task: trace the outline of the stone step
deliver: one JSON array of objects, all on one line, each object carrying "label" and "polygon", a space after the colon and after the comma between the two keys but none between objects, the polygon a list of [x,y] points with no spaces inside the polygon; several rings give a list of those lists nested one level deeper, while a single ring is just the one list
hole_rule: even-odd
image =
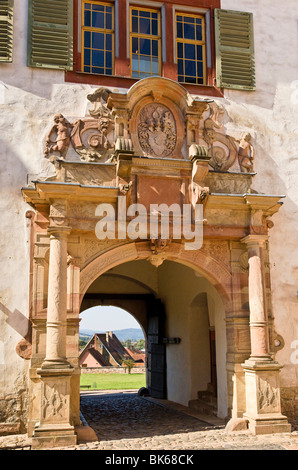
[{"label": "stone step", "polygon": [[193,409],[201,413],[201,414],[212,415],[217,415],[217,406],[200,399],[195,399],[197,400],[190,400],[189,403],[189,408]]},{"label": "stone step", "polygon": [[199,400],[207,403],[216,407],[217,407],[217,399],[213,394],[213,393],[207,390],[208,391],[199,391],[198,394],[198,398]]}]

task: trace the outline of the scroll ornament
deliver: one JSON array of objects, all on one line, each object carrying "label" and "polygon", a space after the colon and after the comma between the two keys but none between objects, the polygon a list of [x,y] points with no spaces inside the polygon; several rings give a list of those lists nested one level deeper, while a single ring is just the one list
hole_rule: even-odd
[{"label": "scroll ornament", "polygon": [[210,106],[210,113],[208,117],[204,122],[203,137],[208,146],[208,152],[211,158],[209,164],[213,170],[223,172],[229,171],[232,168],[240,170],[241,173],[253,172],[254,148],[251,142],[252,138],[249,132],[244,132],[241,138],[237,139],[224,133],[224,126],[222,122],[224,112],[224,108],[213,102]]},{"label": "scroll ornament", "polygon": [[73,123],[69,123],[65,117],[61,114],[54,115],[54,124],[48,133],[46,138],[44,155],[55,162],[55,157],[65,159],[70,144],[83,161],[94,162],[102,160],[110,157],[114,147],[113,140],[113,136],[109,139],[109,134],[113,131],[114,123],[111,112],[107,106],[107,101],[109,94],[109,90],[102,88],[87,96],[88,100],[93,103],[94,107],[90,112],[90,117],[79,119]]}]

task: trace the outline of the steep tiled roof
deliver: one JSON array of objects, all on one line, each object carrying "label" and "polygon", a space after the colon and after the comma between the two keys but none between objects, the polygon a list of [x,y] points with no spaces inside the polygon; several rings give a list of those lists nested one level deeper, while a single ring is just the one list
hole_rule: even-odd
[{"label": "steep tiled roof", "polygon": [[145,353],[142,352],[132,347],[128,348],[125,348],[130,355],[136,363],[137,362],[145,362]]},{"label": "steep tiled roof", "polygon": [[99,351],[98,351],[94,348],[90,348],[85,352],[89,352],[93,357],[100,365],[104,367],[106,366],[110,366],[110,364],[104,360],[103,356],[101,355]]},{"label": "steep tiled roof", "polygon": [[120,365],[122,364],[123,360],[128,359],[132,359],[132,358],[125,348],[118,339],[115,334],[111,334],[108,338],[108,342],[107,339],[106,334],[97,333],[96,335],[98,338],[103,344],[108,351],[112,356],[116,362]]}]

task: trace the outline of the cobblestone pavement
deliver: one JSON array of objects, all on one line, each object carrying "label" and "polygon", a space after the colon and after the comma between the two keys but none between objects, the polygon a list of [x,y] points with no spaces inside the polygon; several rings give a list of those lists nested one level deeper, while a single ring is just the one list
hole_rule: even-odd
[{"label": "cobblestone pavement", "polygon": [[[255,436],[246,431],[227,433],[223,422],[215,419],[212,423],[204,421],[190,414],[187,408],[181,407],[165,402],[161,404],[146,398],[139,398],[135,390],[128,392],[83,392],[81,396],[81,410],[86,421],[96,432],[98,440],[65,448],[59,448],[54,450],[104,450],[115,451],[124,450],[128,451],[141,450],[261,450],[298,450],[298,426],[293,426],[291,433]],[[0,437],[0,449],[30,449],[30,442],[26,435]]]}]

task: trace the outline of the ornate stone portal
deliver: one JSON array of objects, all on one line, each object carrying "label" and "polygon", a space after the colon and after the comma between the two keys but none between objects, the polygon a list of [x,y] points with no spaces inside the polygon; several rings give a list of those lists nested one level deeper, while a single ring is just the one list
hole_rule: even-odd
[{"label": "ornate stone portal", "polygon": [[[30,389],[29,431],[35,447],[76,442],[76,430],[80,427],[79,404],[79,390],[78,337],[80,304],[89,285],[99,276],[110,268],[132,260],[147,259],[157,268],[166,260],[178,261],[197,270],[213,284],[221,296],[226,313],[228,400],[230,418],[247,416],[252,432],[272,432],[289,429],[286,418],[281,415],[278,376],[279,366],[274,359],[274,328],[269,298],[270,280],[268,257],[268,219],[280,209],[281,196],[256,194],[252,189],[254,150],[246,129],[242,139],[226,135],[221,119],[224,109],[212,101],[191,97],[181,85],[169,80],[156,77],[139,81],[126,93],[116,93],[102,88],[87,96],[93,107],[89,116],[77,117],[72,124],[59,113],[45,139],[45,156],[53,171],[51,176],[38,175],[23,191],[24,198],[36,211],[32,226],[34,243],[31,318],[33,326]],[[100,203],[112,204],[119,223],[121,211],[119,197],[125,195],[127,206],[138,203],[149,210],[151,204],[175,204],[182,209],[184,204],[204,204],[204,240],[201,250],[186,251],[183,240],[162,239],[160,231],[153,241],[149,233],[140,241],[127,238],[99,240],[94,233],[98,218],[95,210]],[[262,248],[255,255],[251,250],[255,235]],[[126,227],[130,221],[129,215],[120,221]]]}]

